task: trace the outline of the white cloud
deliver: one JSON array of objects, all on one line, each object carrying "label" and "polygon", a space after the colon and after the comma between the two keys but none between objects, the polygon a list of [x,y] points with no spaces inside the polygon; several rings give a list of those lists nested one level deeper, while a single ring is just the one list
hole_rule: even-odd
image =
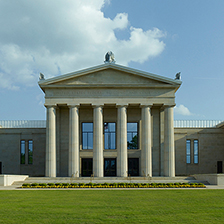
[{"label": "white cloud", "polygon": [[[160,39],[166,35],[157,28],[145,31],[141,28],[129,27],[129,22],[127,13],[119,13],[112,19],[106,18],[101,10],[105,5],[111,2],[107,0],[78,0],[74,1],[68,0],[41,0],[35,1],[19,0],[9,0],[11,1],[0,0],[0,78],[1,76],[0,88],[16,89],[22,85],[32,85],[36,84],[40,72],[44,73],[47,78],[50,77],[103,63],[105,54],[109,49],[114,52],[117,63],[125,65],[132,61],[142,63],[150,58],[158,55],[164,50],[165,44]],[[128,31],[130,38],[126,40],[120,40],[114,35],[117,29]]]},{"label": "white cloud", "polygon": [[175,106],[174,109],[174,113],[179,115],[190,116],[194,115],[194,114],[190,112],[188,108],[183,105],[178,105],[180,106]]}]

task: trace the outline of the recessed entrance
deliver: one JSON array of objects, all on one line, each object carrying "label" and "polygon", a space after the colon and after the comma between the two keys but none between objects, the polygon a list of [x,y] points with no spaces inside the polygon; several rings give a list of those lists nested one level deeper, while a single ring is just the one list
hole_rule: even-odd
[{"label": "recessed entrance", "polygon": [[116,176],[116,158],[105,158],[104,161],[104,176]]},{"label": "recessed entrance", "polygon": [[0,162],[0,174],[2,174],[2,162]]},{"label": "recessed entrance", "polygon": [[139,158],[128,158],[128,175],[133,176],[139,176]]},{"label": "recessed entrance", "polygon": [[81,173],[83,177],[90,177],[93,173],[93,159],[91,158],[83,158],[82,161],[82,173]]},{"label": "recessed entrance", "polygon": [[217,161],[217,173],[223,173],[223,165],[222,161]]}]

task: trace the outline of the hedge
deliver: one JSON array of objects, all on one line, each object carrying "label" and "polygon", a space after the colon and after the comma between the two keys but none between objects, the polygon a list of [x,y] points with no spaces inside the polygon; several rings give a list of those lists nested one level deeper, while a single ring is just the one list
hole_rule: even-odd
[{"label": "hedge", "polygon": [[28,183],[24,183],[21,188],[205,188],[205,185],[202,183],[95,183],[89,182],[91,183],[34,183],[30,184]]}]

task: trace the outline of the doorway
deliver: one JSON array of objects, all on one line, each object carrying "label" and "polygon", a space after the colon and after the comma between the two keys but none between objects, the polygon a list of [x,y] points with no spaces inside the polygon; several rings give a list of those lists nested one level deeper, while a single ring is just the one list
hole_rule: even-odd
[{"label": "doorway", "polygon": [[139,158],[128,158],[128,175],[133,176],[139,176]]},{"label": "doorway", "polygon": [[104,161],[104,176],[116,176],[116,158],[105,158]]},{"label": "doorway", "polygon": [[93,159],[91,158],[83,158],[82,161],[82,171],[81,173],[83,177],[90,177],[93,173]]},{"label": "doorway", "polygon": [[0,162],[0,174],[2,174],[2,162]]},{"label": "doorway", "polygon": [[223,165],[222,161],[217,161],[217,173],[223,173]]}]

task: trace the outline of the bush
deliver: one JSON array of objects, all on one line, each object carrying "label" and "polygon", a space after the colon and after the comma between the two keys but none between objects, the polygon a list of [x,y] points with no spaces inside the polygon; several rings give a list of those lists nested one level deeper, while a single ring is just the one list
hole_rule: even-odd
[{"label": "bush", "polygon": [[31,186],[34,187],[39,186],[39,184],[37,183],[32,183]]},{"label": "bush", "polygon": [[55,183],[48,183],[47,185],[50,187],[54,187],[55,185]]},{"label": "bush", "polygon": [[30,187],[32,185],[29,183],[25,183],[21,186],[24,187]]}]

